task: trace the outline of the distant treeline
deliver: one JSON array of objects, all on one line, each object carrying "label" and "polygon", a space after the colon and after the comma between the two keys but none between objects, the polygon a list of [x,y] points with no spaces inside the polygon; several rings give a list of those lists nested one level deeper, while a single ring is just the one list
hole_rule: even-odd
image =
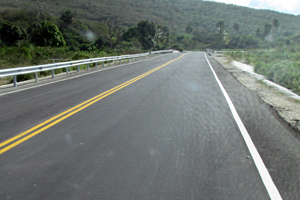
[{"label": "distant treeline", "polygon": [[[273,19],[277,19],[282,23],[278,30],[281,35],[288,34],[296,34],[300,32],[300,17],[294,15],[286,14],[268,10],[260,10],[210,1],[194,0],[112,0],[90,1],[84,0],[63,1],[61,0],[24,0],[20,1],[4,0],[0,0],[0,10],[7,9],[19,9],[36,10],[40,12],[46,12],[55,17],[59,17],[67,9],[73,10],[77,19],[83,20],[86,26],[95,22],[102,22],[110,18],[118,18],[120,26],[126,29],[136,25],[141,19],[163,25],[168,25],[170,31],[176,34],[184,34],[187,26],[191,25],[196,32],[216,33],[215,24],[221,20],[225,22],[225,28],[230,36],[239,35],[232,27],[235,23],[239,23],[239,34],[247,35],[259,28],[263,28],[266,23],[272,23]],[[2,20],[0,15],[0,21]]]},{"label": "distant treeline", "polygon": [[[35,10],[31,11],[24,9],[19,10],[13,9],[0,11],[0,49],[0,67],[11,65],[8,63],[19,61],[13,64],[20,64],[25,61],[19,58],[23,57],[28,60],[33,64],[37,64],[46,60],[56,58],[59,54],[49,52],[47,55],[40,56],[34,53],[36,48],[43,47],[52,48],[65,48],[62,52],[83,52],[90,53],[94,55],[98,53],[103,55],[103,51],[108,54],[119,53],[137,53],[152,50],[174,49],[181,50],[202,50],[206,48],[223,49],[221,48],[238,49],[246,49],[269,48],[280,46],[288,46],[293,44],[297,44],[300,40],[300,35],[280,32],[283,23],[279,19],[274,19],[260,27],[247,34],[242,34],[240,30],[241,24],[235,23],[232,27],[228,28],[226,21],[219,21],[214,24],[214,32],[199,31],[191,25],[187,24],[183,33],[174,32],[168,25],[162,25],[146,20],[142,20],[130,27],[125,27],[120,24],[120,19],[116,17],[109,18],[101,22],[78,19],[75,12],[71,10],[67,10],[61,13],[60,17],[54,17],[48,13]],[[70,59],[74,55],[65,53],[60,55],[63,59]],[[229,34],[229,29],[233,29],[236,33],[233,35]],[[17,56],[17,59],[13,59],[11,55]],[[20,53],[8,54],[13,51]],[[15,47],[7,50],[6,47]],[[28,54],[28,51],[31,56],[24,56]]]}]

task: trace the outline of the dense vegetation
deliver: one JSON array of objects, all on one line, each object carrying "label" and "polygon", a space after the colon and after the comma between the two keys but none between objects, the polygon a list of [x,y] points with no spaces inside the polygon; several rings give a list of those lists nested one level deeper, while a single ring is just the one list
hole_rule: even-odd
[{"label": "dense vegetation", "polygon": [[[122,32],[137,25],[140,20],[154,22],[154,24],[163,26],[167,25],[169,30],[169,44],[178,45],[186,49],[202,49],[208,46],[215,48],[227,47],[219,44],[218,37],[219,32],[216,28],[216,24],[220,21],[224,21],[224,27],[228,37],[237,37],[229,44],[228,48],[234,47],[238,41],[245,41],[253,46],[258,47],[257,42],[249,37],[238,38],[242,35],[249,36],[265,30],[267,24],[272,24],[274,19],[278,19],[281,25],[271,29],[278,36],[288,36],[296,34],[300,32],[300,17],[267,10],[257,10],[249,8],[213,2],[197,0],[116,0],[112,1],[108,0],[97,1],[77,0],[73,1],[59,0],[23,0],[22,2],[6,0],[0,2],[0,23],[6,21],[10,21],[20,27],[29,27],[35,20],[44,21],[56,21],[55,23],[63,34],[67,41],[68,27],[70,30],[70,40],[71,45],[79,47],[79,44],[87,43],[102,36],[106,41],[109,37],[107,34],[108,27],[106,21],[110,19],[116,19]],[[70,10],[74,11],[74,22],[69,24],[62,20],[61,16],[66,10]],[[276,38],[272,35],[267,38],[271,45]],[[237,46],[244,49],[248,44],[244,44]],[[26,10],[34,11],[29,14]],[[24,12],[15,12],[20,9]]]},{"label": "dense vegetation", "polygon": [[122,27],[128,28],[136,25],[141,19],[154,22],[155,24],[168,25],[171,31],[180,34],[185,32],[187,26],[191,25],[195,32],[207,32],[209,33],[216,32],[215,24],[222,19],[225,23],[225,27],[230,35],[239,35],[232,27],[235,23],[239,23],[239,33],[244,35],[256,30],[258,28],[263,28],[266,23],[272,23],[273,19],[277,18],[281,22],[281,26],[277,31],[283,34],[296,33],[300,30],[298,26],[300,18],[297,16],[271,11],[263,10],[257,10],[249,8],[207,1],[197,0],[107,0],[98,1],[92,0],[75,0],[71,1],[63,0],[24,0],[20,1],[0,0],[0,7],[3,9],[10,8],[36,10],[49,13],[51,16],[58,17],[66,10],[73,10],[77,19],[88,21],[90,25],[94,22],[102,22],[112,17],[118,18]]},{"label": "dense vegetation", "polygon": [[[177,0],[116,0],[112,1],[106,0],[98,1],[76,0],[71,2],[64,0],[23,0],[22,3],[16,1],[2,0],[0,3],[0,26],[4,21],[9,21],[13,23],[21,29],[26,29],[31,26],[36,22],[49,21],[57,25],[58,29],[61,31],[68,46],[72,46],[71,50],[84,50],[88,49],[87,45],[100,38],[99,42],[106,43],[106,47],[116,47],[122,41],[117,36],[131,27],[135,26],[142,20],[152,22],[156,25],[158,30],[166,25],[168,26],[168,43],[159,44],[158,39],[154,40],[157,44],[168,47],[174,46],[187,49],[203,49],[207,47],[216,48],[249,48],[268,47],[268,44],[259,41],[253,36],[257,36],[271,26],[271,33],[268,37],[264,37],[269,42],[271,47],[278,36],[288,36],[296,34],[300,31],[299,25],[300,17],[296,16],[272,11],[251,9],[249,8],[213,2],[197,0],[187,0],[183,1]],[[120,33],[109,34],[109,24],[106,22],[113,19],[118,23],[117,29]],[[216,24],[220,21],[224,21],[223,28],[228,38],[220,38],[220,30],[216,29]],[[74,18],[68,22],[67,17],[63,15],[66,10],[71,10]],[[134,46],[123,41],[122,48]],[[274,19],[278,19],[278,26],[273,26]],[[136,39],[134,47],[139,48],[140,46]],[[224,44],[219,43],[221,39]]]},{"label": "dense vegetation", "polygon": [[259,50],[253,51],[243,52],[239,50],[230,52],[225,54],[233,59],[249,64],[253,65],[256,73],[264,75],[267,79],[272,81],[285,87],[300,95],[300,47],[297,43],[296,45],[292,45],[283,47],[278,47],[271,51],[263,51]]}]

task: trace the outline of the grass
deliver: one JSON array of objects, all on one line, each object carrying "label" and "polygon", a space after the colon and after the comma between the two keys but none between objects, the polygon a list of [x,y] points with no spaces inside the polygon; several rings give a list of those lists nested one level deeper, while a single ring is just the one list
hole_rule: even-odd
[{"label": "grass", "polygon": [[240,52],[242,51],[229,52],[224,55],[234,60],[242,62],[246,64],[254,65],[254,71],[259,74],[264,75],[267,79],[291,90],[296,93],[300,95],[300,49],[299,45],[292,45],[294,46],[289,46],[282,48],[278,48],[273,51],[260,51]]},{"label": "grass", "polygon": [[291,97],[290,97],[287,99],[295,103],[300,104],[300,100],[295,99]]},{"label": "grass", "polygon": [[300,100],[294,99],[293,102],[296,103],[300,104]]},{"label": "grass", "polygon": [[267,87],[268,85],[262,80],[257,80],[258,83]]},{"label": "grass", "polygon": [[275,92],[275,94],[283,96],[286,95],[282,92]]}]

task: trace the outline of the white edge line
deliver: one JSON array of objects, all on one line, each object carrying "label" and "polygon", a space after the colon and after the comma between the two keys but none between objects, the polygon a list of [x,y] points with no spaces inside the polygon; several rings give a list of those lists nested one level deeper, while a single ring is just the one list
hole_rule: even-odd
[{"label": "white edge line", "polygon": [[216,80],[227,102],[229,106],[233,116],[238,126],[246,144],[254,161],[254,162],[267,191],[271,199],[272,200],[282,200],[282,198],[270,175],[259,154],[251,138],[245,127],[236,110],[230,98],[219,79],[211,65],[205,53],[204,52],[206,60],[209,65]]},{"label": "white edge line", "polygon": [[0,96],[4,96],[5,95],[14,93],[31,89],[44,86],[68,80],[76,78],[87,75],[100,72],[103,71],[116,68],[121,67],[132,64],[147,61],[152,60],[169,54],[165,54],[165,55],[158,56],[150,59],[145,60],[137,61],[131,63],[123,64],[116,66],[111,67],[97,70],[97,71],[87,73],[75,76],[68,78],[62,79],[64,80],[59,80],[43,84],[30,87],[18,90],[15,90],[13,91],[0,94]]}]

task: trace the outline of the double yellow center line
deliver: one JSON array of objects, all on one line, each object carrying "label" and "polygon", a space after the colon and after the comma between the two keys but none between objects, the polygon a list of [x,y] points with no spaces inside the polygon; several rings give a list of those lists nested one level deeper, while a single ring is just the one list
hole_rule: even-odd
[{"label": "double yellow center line", "polygon": [[160,69],[181,58],[187,54],[183,54],[185,55],[182,55],[178,58],[170,61],[145,73],[124,83],[117,86],[92,98],[86,101],[55,116],[37,125],[32,128],[13,137],[4,142],[0,143],[0,154],[1,154],[20,144],[25,141],[40,133],[49,128],[69,117],[82,110],[86,108],[100,100],[129,85],[139,80]]}]

